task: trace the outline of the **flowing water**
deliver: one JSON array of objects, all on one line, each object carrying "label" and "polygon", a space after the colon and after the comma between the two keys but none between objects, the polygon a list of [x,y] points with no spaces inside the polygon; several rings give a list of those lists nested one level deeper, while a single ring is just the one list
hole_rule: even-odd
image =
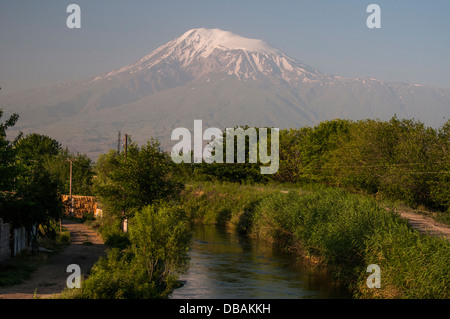
[{"label": "flowing water", "polygon": [[184,286],[175,290],[170,298],[199,299],[286,299],[309,298],[317,299],[348,298],[347,294],[341,290],[331,278],[322,271],[299,265],[291,255],[272,249],[267,243],[260,240],[248,239],[216,226],[200,226],[193,229],[193,242],[189,253],[190,259],[190,267],[187,273],[181,276]]}]

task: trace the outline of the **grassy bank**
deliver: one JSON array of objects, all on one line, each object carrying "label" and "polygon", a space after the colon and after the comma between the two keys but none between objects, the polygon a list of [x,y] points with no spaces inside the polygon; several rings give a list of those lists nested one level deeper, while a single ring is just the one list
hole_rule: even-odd
[{"label": "grassy bank", "polygon": [[249,213],[254,210],[257,203],[268,195],[282,192],[286,192],[296,188],[288,184],[281,185],[275,184],[269,187],[256,185],[249,185],[226,182],[190,182],[186,187],[182,194],[182,203],[183,209],[187,214],[190,221],[194,223],[207,224],[221,224],[236,227],[239,232],[247,232],[250,220],[247,220]]},{"label": "grassy bank", "polygon": [[[326,188],[317,186],[299,189],[293,186],[258,186],[210,183],[189,185],[184,194],[184,209],[192,220],[205,223],[221,223],[234,227],[237,231],[261,238],[290,250],[302,258],[317,262],[324,266],[351,291],[355,298],[449,298],[449,280],[450,244],[446,240],[422,235],[408,226],[407,222],[396,215],[388,212],[373,199],[366,196],[352,194],[335,188]],[[365,271],[370,264],[378,264],[381,269],[381,289],[368,289],[366,282],[370,274]]]}]

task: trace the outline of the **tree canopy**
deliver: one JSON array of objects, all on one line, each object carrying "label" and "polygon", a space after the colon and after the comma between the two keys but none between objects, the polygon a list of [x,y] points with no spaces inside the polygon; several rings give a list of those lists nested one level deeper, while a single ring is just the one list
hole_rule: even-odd
[{"label": "tree canopy", "polygon": [[96,167],[97,175],[94,184],[94,189],[95,193],[101,200],[102,204],[108,207],[110,212],[114,214],[118,214],[125,212],[124,217],[132,217],[136,211],[155,202],[160,199],[168,199],[176,197],[183,187],[182,183],[178,181],[177,176],[178,167],[172,161],[168,153],[161,150],[158,141],[151,140],[141,147],[134,143],[128,145],[127,152],[117,153],[112,151],[99,157]]}]

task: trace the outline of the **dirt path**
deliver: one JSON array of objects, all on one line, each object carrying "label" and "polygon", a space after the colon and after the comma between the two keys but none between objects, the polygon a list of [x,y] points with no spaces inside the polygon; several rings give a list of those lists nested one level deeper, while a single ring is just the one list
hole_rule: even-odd
[{"label": "dirt path", "polygon": [[450,241],[450,226],[444,225],[446,224],[441,224],[432,219],[419,214],[412,213],[406,212],[400,212],[400,217],[407,219],[412,228],[416,229],[422,233],[426,234],[427,233],[431,235],[437,236],[441,236]]},{"label": "dirt path", "polygon": [[0,288],[0,299],[33,299],[34,297],[43,298],[48,298],[55,294],[59,293],[67,287],[66,284],[67,277],[71,274],[66,272],[68,264],[79,264],[82,274],[86,274],[95,263],[99,257],[105,254],[105,248],[102,239],[92,230],[86,225],[71,221],[63,220],[62,224],[71,234],[71,244],[61,252],[51,257],[50,262],[39,267],[28,281],[22,284],[5,288]]}]

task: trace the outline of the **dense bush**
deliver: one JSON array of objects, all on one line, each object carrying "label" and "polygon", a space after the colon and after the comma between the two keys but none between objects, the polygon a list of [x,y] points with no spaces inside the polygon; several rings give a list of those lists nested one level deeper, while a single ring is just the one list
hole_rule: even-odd
[{"label": "dense bush", "polygon": [[377,195],[380,198],[403,201],[406,205],[417,206],[421,205],[434,210],[447,211],[450,205],[450,121],[438,130],[426,127],[420,121],[408,120],[399,120],[395,117],[389,121],[363,120],[357,122],[338,120],[323,122],[312,128],[305,128],[280,131],[280,168],[274,179],[283,182],[318,182]]},{"label": "dense bush", "polygon": [[93,267],[90,275],[82,284],[82,289],[76,294],[66,293],[70,298],[97,299],[132,299],[167,298],[177,285],[177,275],[186,270],[188,262],[187,254],[190,244],[190,230],[184,213],[177,207],[167,204],[155,204],[146,207],[139,211],[130,222],[130,230],[129,237],[130,243],[125,249],[113,248],[108,251],[107,257],[101,258]]}]

